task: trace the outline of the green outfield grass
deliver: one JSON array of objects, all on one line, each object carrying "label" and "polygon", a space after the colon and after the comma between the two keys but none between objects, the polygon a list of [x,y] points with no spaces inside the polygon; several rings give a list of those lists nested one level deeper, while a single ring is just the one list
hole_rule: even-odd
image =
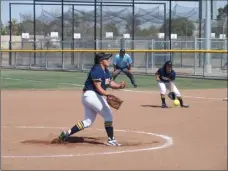
[{"label": "green outfield grass", "polygon": [[[18,70],[1,70],[1,88],[4,89],[56,89],[63,88],[68,89],[77,88],[81,88],[87,76],[87,73],[74,72],[40,71]],[[227,81],[221,80],[206,80],[200,79],[180,78],[176,78],[176,85],[181,89],[202,89],[223,88],[227,88]],[[135,77],[138,85],[138,89],[157,89],[157,83],[154,76],[142,76],[136,75]],[[127,82],[128,88],[132,88],[129,79],[124,75],[120,75],[115,81],[120,81],[122,80]]]}]

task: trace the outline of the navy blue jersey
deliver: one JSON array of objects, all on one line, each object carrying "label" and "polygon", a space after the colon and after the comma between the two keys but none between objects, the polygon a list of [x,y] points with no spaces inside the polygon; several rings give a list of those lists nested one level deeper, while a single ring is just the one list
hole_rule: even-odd
[{"label": "navy blue jersey", "polygon": [[171,70],[171,72],[167,73],[164,68],[160,68],[156,73],[159,77],[162,82],[169,82],[175,80],[176,76],[176,74],[174,70]]},{"label": "navy blue jersey", "polygon": [[93,83],[94,81],[98,81],[101,82],[101,87],[105,90],[106,90],[112,77],[108,69],[103,70],[100,65],[96,65],[92,67],[89,73],[83,89],[84,91],[89,90],[95,91],[96,93],[100,94],[96,89]]}]

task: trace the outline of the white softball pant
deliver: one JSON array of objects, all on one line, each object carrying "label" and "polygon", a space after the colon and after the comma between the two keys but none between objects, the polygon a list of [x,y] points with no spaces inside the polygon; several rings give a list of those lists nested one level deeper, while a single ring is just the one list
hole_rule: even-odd
[{"label": "white softball pant", "polygon": [[102,116],[105,122],[112,122],[113,120],[113,115],[109,105],[108,104],[105,98],[102,96],[93,91],[87,91],[83,94],[82,98],[82,102],[84,106],[85,113],[85,117],[83,121],[82,121],[84,125],[84,128],[90,127],[92,125],[96,118],[98,112],[101,116]]},{"label": "white softball pant", "polygon": [[[158,82],[158,88],[160,89],[160,93],[164,95],[165,93],[166,95],[166,93],[167,88],[170,92],[171,90],[171,83],[170,82],[166,83],[159,81]],[[179,91],[175,85],[173,85],[173,91],[177,97],[181,97],[181,95]]]}]

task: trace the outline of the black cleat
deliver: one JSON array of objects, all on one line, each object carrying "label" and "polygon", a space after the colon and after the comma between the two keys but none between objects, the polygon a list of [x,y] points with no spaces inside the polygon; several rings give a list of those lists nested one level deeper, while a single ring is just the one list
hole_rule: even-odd
[{"label": "black cleat", "polygon": [[189,108],[189,105],[183,105],[180,107],[185,108]]},{"label": "black cleat", "polygon": [[169,107],[165,104],[162,104],[162,108],[167,108]]},{"label": "black cleat", "polygon": [[70,135],[69,134],[67,131],[62,131],[58,138],[61,142],[65,141]]}]

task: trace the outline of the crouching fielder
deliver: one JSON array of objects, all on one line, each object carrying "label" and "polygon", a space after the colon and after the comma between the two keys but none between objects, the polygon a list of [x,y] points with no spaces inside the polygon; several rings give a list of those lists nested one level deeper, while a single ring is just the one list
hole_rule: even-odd
[{"label": "crouching fielder", "polygon": [[124,81],[119,84],[111,80],[111,75],[107,67],[109,66],[109,59],[113,54],[98,53],[95,57],[95,65],[91,69],[89,73],[83,89],[82,102],[84,106],[85,114],[84,120],[80,121],[70,129],[66,131],[64,131],[59,135],[58,140],[61,142],[73,134],[91,126],[95,120],[98,112],[104,119],[104,125],[108,138],[107,145],[116,146],[120,146],[120,144],[116,141],[114,137],[113,124],[113,114],[109,106],[105,97],[110,94],[105,90],[109,87],[116,89],[121,89],[126,87]]},{"label": "crouching fielder", "polygon": [[167,61],[162,68],[159,68],[155,75],[156,75],[156,79],[158,83],[158,87],[160,90],[161,97],[162,103],[162,108],[167,108],[167,106],[165,100],[166,91],[168,88],[170,92],[174,92],[175,95],[180,102],[180,106],[186,108],[190,107],[188,105],[184,105],[183,100],[179,91],[176,86],[175,87],[174,81],[176,77],[176,73],[175,72],[172,68],[172,63],[171,61]]}]

